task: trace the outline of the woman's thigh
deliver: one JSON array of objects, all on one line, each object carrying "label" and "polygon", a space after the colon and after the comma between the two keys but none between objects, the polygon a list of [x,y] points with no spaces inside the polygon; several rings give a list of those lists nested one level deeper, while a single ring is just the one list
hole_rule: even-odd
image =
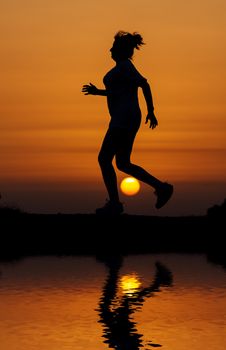
[{"label": "woman's thigh", "polygon": [[134,141],[136,134],[136,130],[134,131],[129,130],[121,128],[109,128],[104,138],[99,154],[99,158],[104,159],[112,160],[115,155],[118,159],[129,159],[131,154]]}]

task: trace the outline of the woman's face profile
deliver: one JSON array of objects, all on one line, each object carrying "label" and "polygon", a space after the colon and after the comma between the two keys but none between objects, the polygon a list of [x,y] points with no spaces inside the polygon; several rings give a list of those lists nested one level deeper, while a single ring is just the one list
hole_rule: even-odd
[{"label": "woman's face profile", "polygon": [[114,42],[110,50],[112,59],[116,61],[118,60],[118,56],[117,51],[119,50],[117,50],[115,42]]},{"label": "woman's face profile", "polygon": [[110,50],[112,59],[117,62],[125,60],[131,58],[133,54],[133,50],[131,46],[131,48],[123,42],[116,40],[115,40]]}]

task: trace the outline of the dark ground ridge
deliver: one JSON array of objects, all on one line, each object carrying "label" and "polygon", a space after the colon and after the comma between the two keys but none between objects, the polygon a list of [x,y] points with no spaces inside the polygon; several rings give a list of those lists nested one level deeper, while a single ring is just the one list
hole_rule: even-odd
[{"label": "dark ground ridge", "polygon": [[217,262],[226,265],[226,252],[225,245],[226,221],[224,217],[198,216],[165,217],[157,216],[130,215],[124,214],[118,217],[103,217],[92,214],[40,214],[24,213],[16,211],[0,211],[1,226],[0,231],[1,242],[0,247],[0,260],[19,258],[25,256],[50,255],[61,255],[126,254],[163,253],[205,253]]}]

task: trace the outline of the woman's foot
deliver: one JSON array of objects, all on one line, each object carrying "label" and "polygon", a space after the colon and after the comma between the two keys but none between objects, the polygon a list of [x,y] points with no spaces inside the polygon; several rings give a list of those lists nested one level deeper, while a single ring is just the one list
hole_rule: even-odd
[{"label": "woman's foot", "polygon": [[107,201],[105,205],[102,207],[96,209],[96,214],[99,215],[116,216],[122,214],[124,210],[122,202],[110,201],[111,200]]},{"label": "woman's foot", "polygon": [[158,209],[162,208],[168,201],[171,197],[173,193],[173,185],[166,183],[162,183],[161,187],[160,187],[157,189],[156,189],[155,193],[157,197],[157,201],[155,207]]}]

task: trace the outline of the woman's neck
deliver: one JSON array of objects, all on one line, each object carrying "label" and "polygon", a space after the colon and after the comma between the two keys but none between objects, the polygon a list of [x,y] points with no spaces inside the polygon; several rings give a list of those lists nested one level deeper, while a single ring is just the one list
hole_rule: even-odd
[{"label": "woman's neck", "polygon": [[118,65],[124,62],[129,61],[130,61],[130,58],[124,58],[126,59],[121,59],[115,60],[116,64],[117,65]]}]

